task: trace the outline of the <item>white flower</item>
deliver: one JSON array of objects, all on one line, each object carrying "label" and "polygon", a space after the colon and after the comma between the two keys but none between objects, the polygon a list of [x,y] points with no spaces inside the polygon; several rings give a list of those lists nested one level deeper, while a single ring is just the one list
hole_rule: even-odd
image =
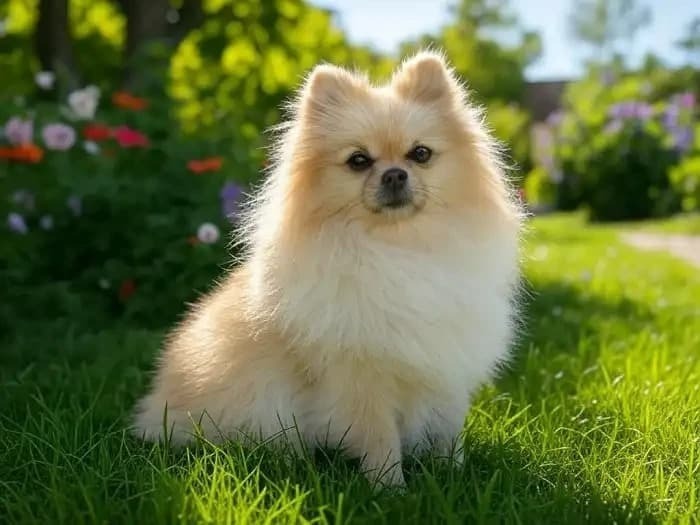
[{"label": "white flower", "polygon": [[55,74],[50,71],[41,71],[35,74],[35,82],[41,89],[46,90],[50,90],[53,88],[55,81]]},{"label": "white flower", "polygon": [[92,155],[97,155],[100,151],[100,147],[96,142],[92,141],[84,141],[83,143],[83,147],[86,152]]},{"label": "white flower", "polygon": [[87,86],[81,90],[77,90],[69,94],[68,99],[68,103],[72,116],[79,120],[91,120],[94,116],[99,102],[100,94],[99,89],[95,86]]},{"label": "white flower", "polygon": [[212,244],[217,242],[220,236],[219,230],[217,226],[211,223],[204,223],[199,226],[197,233],[197,237],[199,241],[205,244]]},{"label": "white flower", "polygon": [[53,222],[53,217],[50,215],[43,215],[40,219],[39,224],[40,222],[40,227],[45,230],[49,230],[53,229],[54,221]]},{"label": "white flower", "polygon": [[73,215],[77,217],[82,214],[82,198],[76,195],[72,195],[68,197],[66,203],[68,208],[72,211]]},{"label": "white flower", "polygon": [[98,282],[98,286],[102,289],[106,290],[107,289],[111,286],[111,284],[109,280],[105,278],[101,278]]}]

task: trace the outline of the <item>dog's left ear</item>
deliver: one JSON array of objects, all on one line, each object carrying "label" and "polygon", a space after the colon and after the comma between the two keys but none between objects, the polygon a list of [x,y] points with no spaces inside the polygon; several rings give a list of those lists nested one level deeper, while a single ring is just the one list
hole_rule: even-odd
[{"label": "dog's left ear", "polygon": [[462,89],[442,55],[428,51],[424,51],[405,61],[393,77],[391,85],[403,97],[426,103],[444,100],[453,100],[462,96]]}]

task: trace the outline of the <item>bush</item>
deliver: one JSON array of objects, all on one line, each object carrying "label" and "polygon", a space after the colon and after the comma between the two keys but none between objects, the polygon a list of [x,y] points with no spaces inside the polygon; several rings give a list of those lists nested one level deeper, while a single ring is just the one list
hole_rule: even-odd
[{"label": "bush", "polygon": [[[553,137],[553,146],[544,145],[545,155],[539,154],[541,164],[556,182],[556,206],[561,209],[589,208],[591,218],[598,220],[629,220],[668,215],[680,209],[679,187],[669,180],[670,171],[691,151],[695,116],[695,95],[688,91],[665,99],[671,76],[666,72],[658,75],[628,75],[616,80],[592,75],[569,86],[565,95],[565,113],[552,116],[549,123]],[[658,78],[663,88],[656,89],[651,81]]]},{"label": "bush", "polygon": [[554,203],[556,196],[556,188],[554,183],[551,179],[550,173],[542,166],[534,167],[527,175],[524,182],[524,190],[527,203],[535,207],[549,206]]},{"label": "bush", "polygon": [[700,155],[688,157],[671,171],[670,176],[671,181],[676,191],[681,197],[681,204],[684,211],[696,211],[700,210]]},{"label": "bush", "polygon": [[[0,110],[16,116],[32,115],[31,147],[0,142],[0,162],[0,192],[7,197],[0,204],[12,241],[0,244],[0,272],[7,277],[10,291],[42,283],[66,283],[67,290],[79,297],[84,306],[111,318],[116,314],[145,324],[157,326],[171,321],[194,296],[207,288],[227,258],[225,237],[218,238],[218,232],[227,232],[231,226],[224,212],[235,211],[240,192],[259,172],[259,162],[242,162],[229,152],[229,142],[204,142],[179,134],[177,125],[169,119],[168,103],[156,100],[147,101],[123,93],[115,101],[130,107],[100,109],[94,120],[72,120],[63,115],[67,109],[48,104]],[[58,313],[62,307],[47,303],[40,310]],[[35,154],[17,157],[22,148]],[[46,128],[49,123],[61,122],[63,127]],[[49,131],[64,132],[51,138]],[[0,125],[9,115],[0,115]],[[12,303],[11,291],[5,301]],[[148,109],[136,109],[148,103]]]},{"label": "bush", "polygon": [[560,205],[567,206],[578,201],[585,203],[593,220],[623,220],[662,216],[677,210],[677,199],[670,186],[667,174],[677,157],[675,153],[665,146],[663,135],[657,126],[638,123],[629,123],[592,138],[586,148],[569,148],[560,156],[561,168],[565,175],[560,194]]}]

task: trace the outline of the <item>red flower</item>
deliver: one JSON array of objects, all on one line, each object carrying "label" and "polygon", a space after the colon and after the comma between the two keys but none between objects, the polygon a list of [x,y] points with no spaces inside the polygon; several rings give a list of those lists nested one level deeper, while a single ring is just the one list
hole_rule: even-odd
[{"label": "red flower", "polygon": [[130,147],[147,147],[149,144],[149,140],[145,135],[138,131],[130,128],[127,126],[120,126],[113,130],[113,135],[121,147],[127,148]]},{"label": "red flower", "polygon": [[200,174],[208,172],[214,172],[220,170],[222,166],[223,162],[223,157],[211,157],[198,160],[192,160],[188,162],[187,167],[190,171],[196,174]]},{"label": "red flower", "polygon": [[125,302],[135,293],[136,289],[135,282],[131,279],[127,279],[122,282],[119,289],[118,294],[119,299],[123,302]]},{"label": "red flower", "polygon": [[44,152],[41,148],[34,144],[22,144],[20,145],[5,147],[0,147],[0,159],[4,159],[27,163],[32,163],[34,164],[39,162],[43,159]]},{"label": "red flower", "polygon": [[114,105],[123,109],[138,111],[143,110],[148,107],[148,102],[146,99],[135,96],[125,91],[117,91],[112,96],[112,101]]},{"label": "red flower", "polygon": [[103,141],[110,138],[112,135],[112,130],[108,126],[101,124],[87,124],[83,130],[83,135],[85,139],[97,142]]}]

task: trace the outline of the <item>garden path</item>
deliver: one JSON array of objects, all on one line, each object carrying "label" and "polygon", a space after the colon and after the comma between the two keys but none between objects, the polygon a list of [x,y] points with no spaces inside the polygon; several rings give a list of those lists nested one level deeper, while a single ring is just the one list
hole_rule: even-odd
[{"label": "garden path", "polygon": [[700,235],[670,234],[642,232],[627,232],[622,234],[622,239],[629,244],[640,249],[647,250],[664,250],[700,268]]}]

